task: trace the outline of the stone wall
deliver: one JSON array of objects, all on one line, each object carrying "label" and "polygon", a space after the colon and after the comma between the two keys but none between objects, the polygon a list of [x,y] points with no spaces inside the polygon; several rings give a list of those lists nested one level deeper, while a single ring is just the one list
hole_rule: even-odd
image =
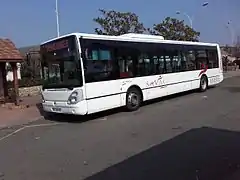
[{"label": "stone wall", "polygon": [[30,96],[39,95],[41,91],[41,86],[35,86],[31,87],[25,87],[19,88],[19,95],[22,97],[26,96]]},{"label": "stone wall", "polygon": [[[25,87],[19,88],[19,93],[20,97],[32,96],[39,95],[41,91],[41,88],[43,87],[39,86],[33,86],[31,87]],[[13,90],[11,87],[9,90],[9,95],[11,96],[13,92]]]}]

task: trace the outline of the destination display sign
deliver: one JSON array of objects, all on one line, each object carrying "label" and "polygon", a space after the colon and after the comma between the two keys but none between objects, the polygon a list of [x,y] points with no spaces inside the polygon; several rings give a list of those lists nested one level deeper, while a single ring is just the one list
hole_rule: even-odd
[{"label": "destination display sign", "polygon": [[56,41],[49,43],[46,44],[41,47],[45,50],[45,51],[50,52],[59,50],[68,48],[69,47],[69,43],[68,40],[65,39],[65,40]]}]

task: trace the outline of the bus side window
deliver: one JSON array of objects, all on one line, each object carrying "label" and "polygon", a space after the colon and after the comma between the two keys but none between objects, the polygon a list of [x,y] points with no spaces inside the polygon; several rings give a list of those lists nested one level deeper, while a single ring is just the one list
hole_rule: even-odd
[{"label": "bus side window", "polygon": [[137,76],[143,76],[152,75],[153,71],[152,69],[152,65],[151,61],[153,60],[151,56],[150,55],[146,53],[142,53],[138,58],[137,67]]},{"label": "bus side window", "polygon": [[122,56],[122,57],[120,56],[116,59],[118,59],[119,66],[120,78],[126,78],[133,77],[133,61],[131,56],[126,57]]},{"label": "bus side window", "polygon": [[126,44],[122,43],[123,44],[116,48],[116,52],[115,56],[118,63],[118,68],[119,78],[130,78],[134,76],[134,59],[133,57],[134,49],[132,49],[131,45],[125,46],[124,45]]},{"label": "bus side window", "polygon": [[199,70],[205,68],[208,64],[208,62],[206,50],[197,50],[196,53],[196,62],[197,70]]},{"label": "bus side window", "polygon": [[196,59],[194,51],[189,50],[184,52],[183,53],[183,60],[185,60],[187,61],[183,63],[186,63],[186,70],[189,71],[196,70]]},{"label": "bus side window", "polygon": [[157,56],[153,56],[152,60],[153,62],[153,74],[156,75],[160,74],[160,67],[159,60]]},{"label": "bus side window", "polygon": [[182,59],[181,63],[181,67],[182,71],[187,71],[188,70],[187,67],[187,58],[185,54],[183,53],[181,53]]},{"label": "bus side window", "polygon": [[208,59],[209,61],[209,65],[208,65],[210,69],[213,68],[218,68],[219,66],[218,59],[217,50],[207,50]]},{"label": "bus side window", "polygon": [[157,55],[153,55],[153,56],[151,59],[153,68],[152,66],[152,73],[153,75],[164,74],[165,70],[164,69],[164,56],[159,55],[160,54],[158,53],[155,54],[159,54]]},{"label": "bus side window", "polygon": [[168,55],[165,56],[166,69],[166,73],[172,73],[173,72],[172,65],[172,60],[170,56]]},{"label": "bus side window", "polygon": [[88,49],[88,52],[84,54],[88,55],[87,56],[85,62],[85,76],[86,82],[95,82],[107,80],[111,80],[117,78],[113,75],[115,74],[112,72],[114,70],[113,66],[114,64],[112,61],[112,53],[111,51],[107,49],[103,49],[95,47],[92,49]]}]

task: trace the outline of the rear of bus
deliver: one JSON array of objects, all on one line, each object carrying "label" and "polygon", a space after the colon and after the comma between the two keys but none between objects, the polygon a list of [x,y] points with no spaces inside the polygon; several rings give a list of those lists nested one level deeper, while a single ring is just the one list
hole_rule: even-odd
[{"label": "rear of bus", "polygon": [[219,69],[220,81],[218,83],[222,82],[224,78],[223,73],[223,66],[222,57],[221,50],[219,45],[217,45],[217,50],[219,65]]},{"label": "rear of bus", "polygon": [[223,66],[222,57],[221,50],[219,45],[217,45],[217,49],[218,55],[219,59],[218,57],[219,61],[219,66],[220,72],[222,75],[223,77]]},{"label": "rear of bus", "polygon": [[207,57],[208,65],[206,69],[203,69],[199,72],[206,74],[208,78],[208,86],[214,86],[222,82],[224,78],[223,77],[223,72],[222,57],[220,47],[218,44],[210,44],[207,48]]},{"label": "rear of bus", "polygon": [[42,89],[42,103],[44,111],[49,112],[68,114],[78,114],[83,115],[87,113],[87,108],[86,101],[83,101],[84,97],[83,79],[82,64],[80,59],[79,46],[77,36],[73,35],[68,36],[52,40],[45,43],[40,46],[40,51],[42,62],[42,67],[43,77],[44,81]]}]

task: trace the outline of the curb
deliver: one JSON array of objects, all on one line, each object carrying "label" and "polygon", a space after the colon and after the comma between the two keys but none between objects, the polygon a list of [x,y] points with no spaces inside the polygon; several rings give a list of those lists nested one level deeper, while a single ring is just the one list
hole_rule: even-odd
[{"label": "curb", "polygon": [[238,75],[230,75],[226,76],[225,74],[224,79],[226,79],[235,77],[239,77],[240,75],[240,74]]},{"label": "curb", "polygon": [[230,71],[228,72],[223,72],[224,79],[235,77],[236,77],[240,76],[240,71]]},{"label": "curb", "polygon": [[16,124],[18,123],[14,124],[0,126],[0,131],[6,129],[8,129],[18,127],[22,127],[30,124],[37,121],[44,120],[45,119],[44,116],[41,116],[34,118],[28,121],[29,122],[22,123]]}]

